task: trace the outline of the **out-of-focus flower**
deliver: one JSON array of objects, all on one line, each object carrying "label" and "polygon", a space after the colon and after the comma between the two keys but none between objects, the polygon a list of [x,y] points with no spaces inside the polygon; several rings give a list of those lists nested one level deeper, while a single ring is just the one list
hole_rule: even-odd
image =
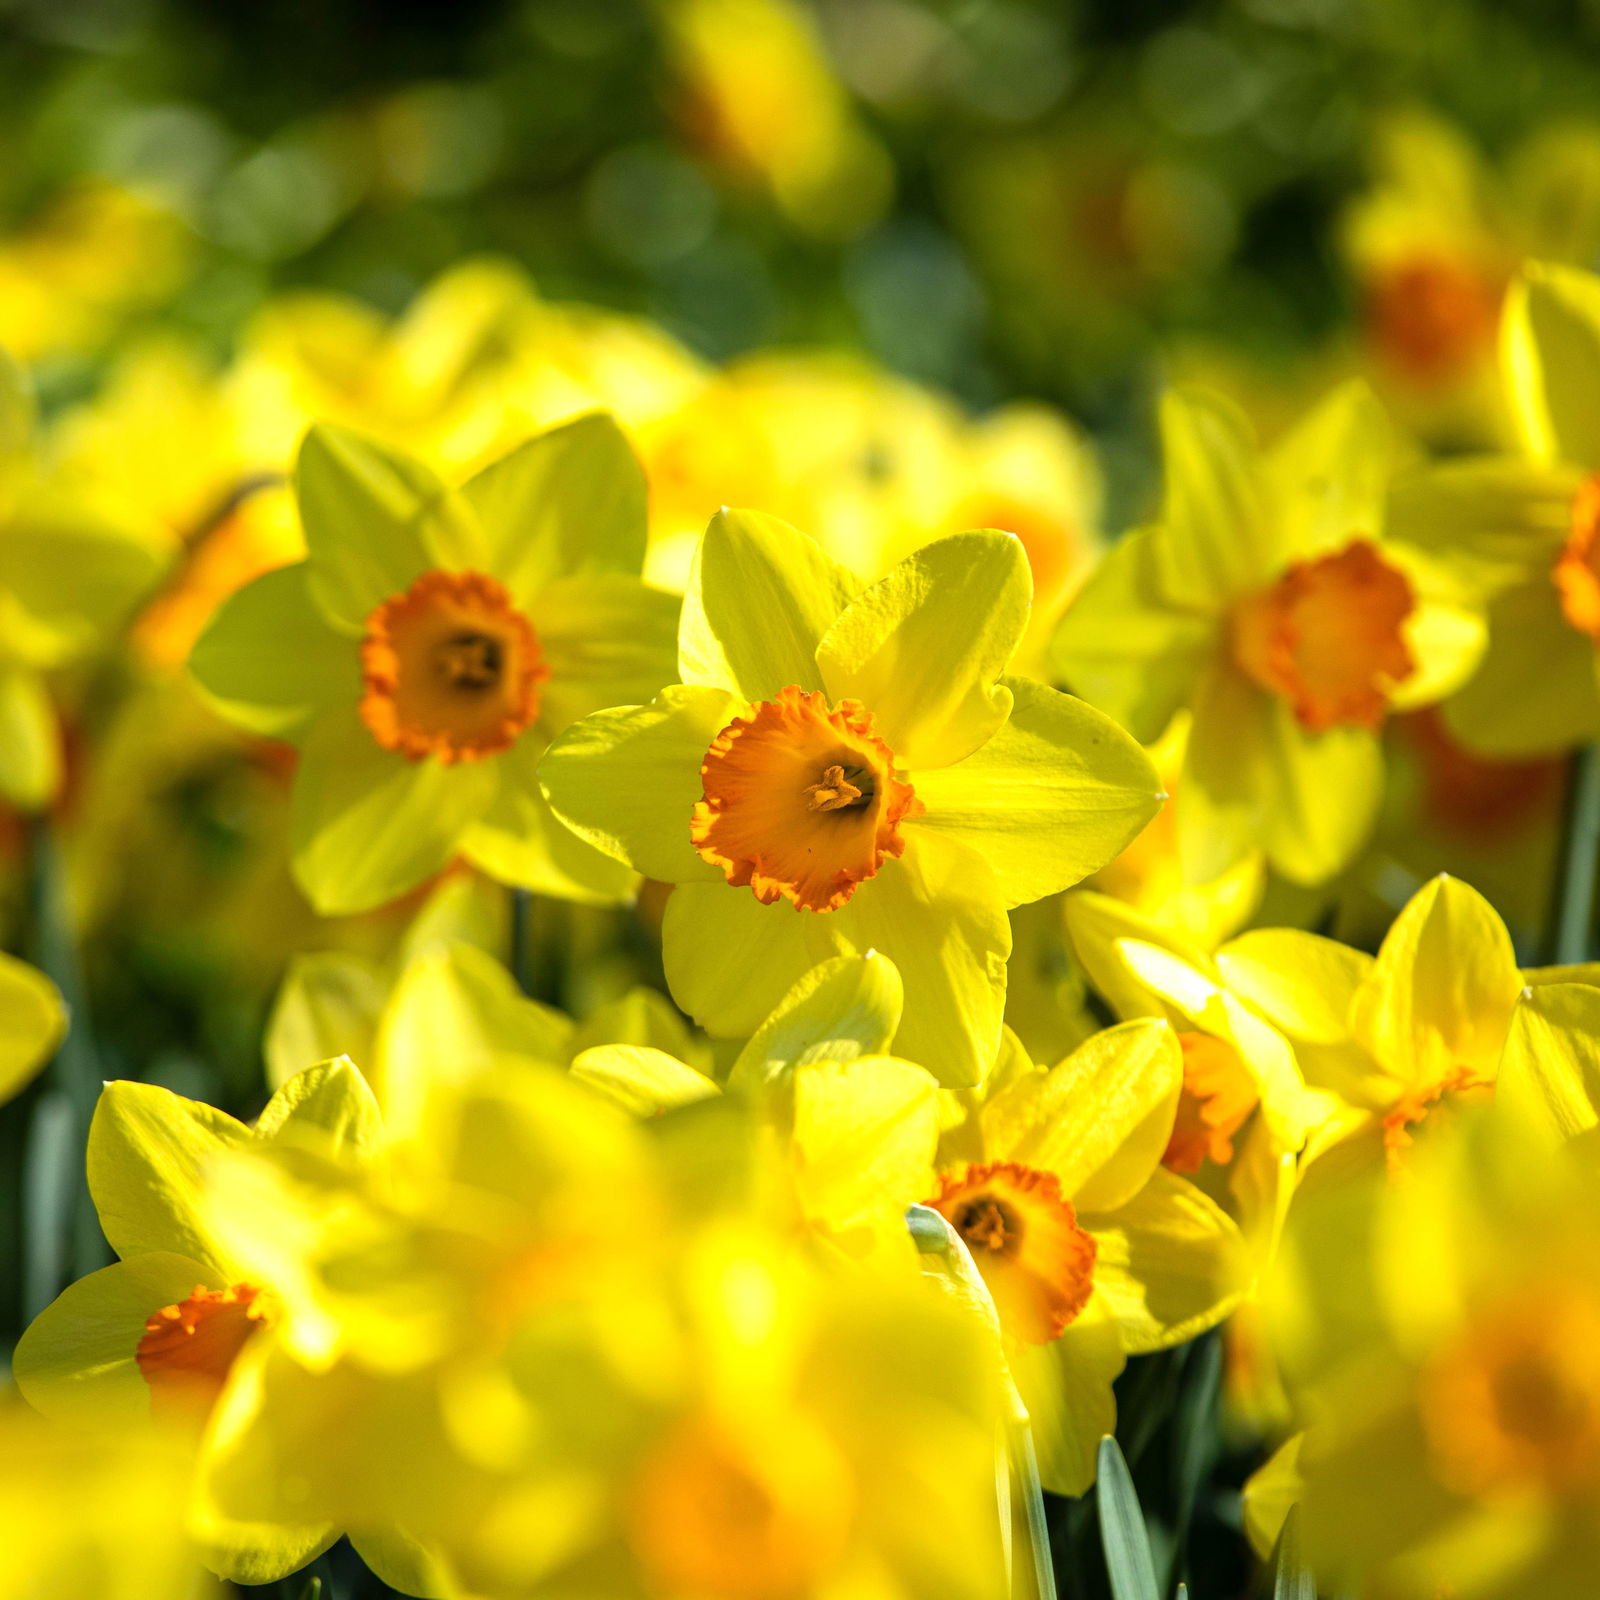
[{"label": "out-of-focus flower", "polygon": [[[1320,1583],[1419,1598],[1449,1593],[1495,1600],[1582,1592],[1600,1555],[1593,1509],[1600,1468],[1600,1387],[1592,1354],[1600,1331],[1600,1209],[1590,1150],[1521,1140],[1514,1121],[1486,1110],[1419,1154],[1403,1185],[1348,1176],[1342,1197],[1345,1230],[1321,1229],[1306,1240],[1292,1287],[1300,1317],[1323,1314],[1334,1297],[1361,1301],[1331,1312],[1346,1334],[1300,1377],[1309,1425],[1296,1456],[1305,1537]],[[1299,1240],[1291,1217],[1290,1253]]]},{"label": "out-of-focus flower", "polygon": [[99,349],[131,311],[160,302],[179,285],[188,267],[189,241],[175,216],[134,191],[101,181],[85,181],[57,195],[37,219],[0,244],[0,345],[27,363],[56,353],[87,354]]},{"label": "out-of-focus flower", "polygon": [[1411,107],[1380,120],[1375,131],[1371,186],[1348,206],[1339,226],[1341,246],[1359,293],[1363,337],[1380,390],[1408,424],[1455,441],[1488,442],[1503,433],[1504,420],[1494,383],[1495,338],[1506,289],[1521,259],[1529,256],[1586,266],[1600,245],[1600,128],[1575,122],[1545,125],[1514,152],[1503,172],[1492,171],[1459,131],[1427,112]]},{"label": "out-of-focus flower", "polygon": [[899,966],[911,996],[899,1048],[948,1083],[976,1083],[998,1047],[1009,939],[1004,910],[1067,887],[1112,856],[1157,810],[1160,787],[1145,755],[1110,721],[1076,699],[1004,673],[1026,623],[1030,580],[1020,544],[997,533],[962,534],[927,547],[866,588],[802,534],[756,512],[726,512],[706,533],[685,603],[678,662],[684,682],[650,704],[600,712],[555,742],[539,773],[553,808],[587,839],[651,877],[675,884],[664,923],[664,961],[674,997],[714,1034],[749,1034],[803,972],[828,956],[880,949]]},{"label": "out-of-focus flower", "polygon": [[20,373],[0,351],[0,797],[29,811],[45,807],[55,796],[62,777],[61,736],[47,680],[49,673],[82,661],[103,644],[159,576],[166,552],[158,535],[110,520],[88,501],[44,477],[30,454],[31,400]]},{"label": "out-of-focus flower", "polygon": [[[752,1143],[733,1101],[640,1122],[561,1072],[534,1071],[441,1089],[420,1140],[395,1143],[369,1174],[319,1174],[270,1149],[243,1153],[218,1175],[211,1212],[235,1247],[292,1277],[282,1346],[255,1363],[255,1387],[230,1394],[206,1488],[226,1508],[276,1460],[304,1461],[297,1488],[353,1526],[399,1524],[423,1539],[469,1592],[518,1597],[592,1583],[629,1598],[857,1593],[896,1600],[933,1581],[939,1593],[976,1597],[994,1592],[1000,1555],[993,1489],[1000,1374],[983,1332],[906,1274],[822,1273],[751,1205]],[[336,1395],[342,1426],[313,1432],[308,1394]],[[299,1218],[294,1230],[263,1226],[267,1197]],[[926,1540],[930,1512],[942,1538]]]},{"label": "out-of-focus flower", "polygon": [[1079,1494],[1093,1481],[1098,1440],[1115,1425],[1112,1384],[1126,1357],[1181,1343],[1225,1318],[1249,1285],[1249,1265],[1236,1227],[1210,1199],[1162,1163],[1171,1142],[1184,1079],[1177,1036],[1163,1021],[1138,1021],[1103,1031],[1051,1069],[1012,1059],[969,1101],[967,1118],[945,1136],[940,1186],[927,1200],[959,1233],[995,1300],[1013,1372],[1037,1434],[1043,1480],[1056,1493]]},{"label": "out-of-focus flower", "polygon": [[18,1404],[0,1402],[0,1592],[10,1600],[28,1600],[32,1597],[94,1595],[100,1600],[148,1600],[154,1596],[220,1600],[220,1589],[205,1582],[183,1521],[190,1452],[183,1441],[153,1427],[92,1432],[47,1422]]},{"label": "out-of-focus flower", "polygon": [[25,963],[0,952],[0,1104],[18,1093],[47,1061],[67,1029],[67,1013],[57,988],[46,976]]},{"label": "out-of-focus flower", "polygon": [[[252,1129],[211,1108],[152,1086],[120,1081],[106,1086],[89,1135],[88,1174],[101,1225],[121,1260],[71,1285],[30,1326],[16,1350],[14,1373],[27,1400],[47,1415],[82,1425],[136,1427],[152,1416],[200,1435],[228,1390],[244,1352],[278,1338],[286,1284],[266,1281],[225,1242],[206,1215],[205,1189],[212,1166],[228,1151],[271,1145],[293,1160],[367,1148],[377,1136],[377,1113],[369,1090],[349,1062],[335,1061],[302,1073],[279,1091]],[[188,1513],[190,1531],[215,1570],[240,1582],[268,1582],[292,1572],[334,1541],[337,1531],[314,1514],[217,1517],[202,1500],[193,1500]],[[257,1489],[271,1501],[277,1491],[262,1483]]]},{"label": "out-of-focus flower", "polygon": [[226,602],[197,645],[190,664],[198,682],[223,712],[255,732],[293,739],[301,751],[294,796],[294,867],[298,881],[324,914],[381,906],[462,855],[501,880],[592,903],[621,900],[632,886],[628,872],[569,833],[545,806],[532,773],[550,738],[590,711],[642,697],[671,678],[676,601],[637,579],[644,546],[644,483],[636,460],[610,419],[596,413],[539,435],[451,492],[419,461],[332,425],[313,429],[301,451],[296,478],[309,559],[260,578]]},{"label": "out-of-focus flower", "polygon": [[944,396],[854,358],[787,354],[749,357],[717,373],[672,419],[644,432],[644,456],[652,487],[652,572],[680,589],[705,522],[723,504],[761,505],[793,526],[806,528],[836,561],[864,577],[877,577],[925,543],[968,529],[991,527],[1014,534],[1027,550],[1035,597],[1018,665],[1041,676],[1042,650],[1061,611],[1085,577],[1098,543],[1101,484],[1089,443],[1063,418],[1043,405],[1016,403],[972,421]]},{"label": "out-of-focus flower", "polygon": [[1394,450],[1387,422],[1368,390],[1355,383],[1335,391],[1269,453],[1259,451],[1246,419],[1220,397],[1192,391],[1169,393],[1162,410],[1167,489],[1160,523],[1133,533],[1113,549],[1069,610],[1056,637],[1054,660],[1063,677],[1148,742],[1187,704],[1193,714],[1175,809],[1181,859],[1191,882],[1216,878],[1259,847],[1284,877],[1315,885],[1346,867],[1371,832],[1383,794],[1382,725],[1389,711],[1439,700],[1471,673],[1483,644],[1482,621],[1442,572],[1418,552],[1384,538],[1385,500]]},{"label": "out-of-focus flower", "polygon": [[1600,452],[1592,427],[1593,407],[1600,399],[1593,363],[1600,359],[1600,278],[1571,268],[1535,263],[1525,269],[1508,296],[1503,331],[1504,374],[1520,453],[1510,456],[1449,461],[1420,471],[1396,486],[1395,519],[1406,535],[1458,564],[1488,595],[1489,648],[1477,673],[1443,707],[1447,727],[1470,749],[1502,760],[1559,751],[1600,733],[1600,706],[1595,647],[1600,631]]},{"label": "out-of-focus flower", "polygon": [[877,219],[890,199],[894,171],[886,154],[856,118],[847,93],[835,77],[805,10],[788,0],[663,0],[660,11],[669,61],[677,77],[681,119],[687,139],[734,181],[765,187],[796,229],[826,238],[852,237]]}]

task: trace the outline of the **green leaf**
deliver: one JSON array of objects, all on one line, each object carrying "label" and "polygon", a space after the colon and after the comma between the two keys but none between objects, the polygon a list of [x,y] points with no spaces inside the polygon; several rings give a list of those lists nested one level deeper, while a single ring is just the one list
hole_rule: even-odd
[{"label": "green leaf", "polygon": [[1102,1540],[1113,1600],[1160,1600],[1144,1520],[1125,1461],[1115,1439],[1108,1434],[1101,1441],[1098,1458],[1097,1502]]},{"label": "green leaf", "polygon": [[1300,1532],[1299,1506],[1292,1505],[1280,1531],[1273,1555],[1273,1600],[1316,1600],[1316,1589],[1314,1579],[1304,1557]]}]

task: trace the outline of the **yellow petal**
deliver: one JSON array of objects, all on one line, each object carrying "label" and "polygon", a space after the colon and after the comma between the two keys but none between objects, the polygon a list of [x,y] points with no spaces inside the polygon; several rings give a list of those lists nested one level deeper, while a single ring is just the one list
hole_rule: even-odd
[{"label": "yellow petal", "polygon": [[1528,988],[1517,1002],[1499,1068],[1496,1093],[1496,1110],[1517,1119],[1538,1134],[1560,1142],[1600,1125],[1600,987],[1557,983]]},{"label": "yellow petal", "polygon": [[573,1077],[637,1116],[651,1116],[719,1094],[718,1086],[702,1073],[659,1050],[644,1046],[614,1044],[587,1048],[574,1058],[570,1070]]},{"label": "yellow petal", "polygon": [[1568,462],[1590,472],[1600,469],[1600,431],[1594,423],[1600,412],[1600,279],[1586,272],[1553,263],[1530,262],[1508,291],[1503,326],[1503,356],[1514,421],[1528,451],[1544,460]]}]

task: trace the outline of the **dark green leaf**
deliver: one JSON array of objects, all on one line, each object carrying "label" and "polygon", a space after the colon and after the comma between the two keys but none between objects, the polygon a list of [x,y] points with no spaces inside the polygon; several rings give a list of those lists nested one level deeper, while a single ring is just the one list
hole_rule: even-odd
[{"label": "dark green leaf", "polygon": [[1317,1600],[1313,1577],[1304,1559],[1300,1535],[1298,1506],[1292,1506],[1279,1533],[1273,1559],[1274,1580],[1273,1600]]}]

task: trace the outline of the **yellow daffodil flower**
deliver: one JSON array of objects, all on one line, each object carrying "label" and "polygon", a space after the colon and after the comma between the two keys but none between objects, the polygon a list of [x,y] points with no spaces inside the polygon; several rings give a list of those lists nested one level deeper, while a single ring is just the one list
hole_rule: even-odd
[{"label": "yellow daffodil flower", "polygon": [[56,986],[40,972],[13,957],[0,953],[0,1105],[22,1090],[49,1059],[68,1027],[66,1010]]},{"label": "yellow daffodil flower", "polygon": [[[285,1310],[279,1290],[239,1257],[208,1219],[204,1195],[211,1168],[231,1151],[270,1147],[298,1160],[341,1149],[360,1151],[376,1139],[377,1110],[364,1083],[349,1062],[335,1061],[303,1072],[278,1092],[253,1127],[154,1086],[121,1081],[106,1086],[90,1128],[88,1178],[102,1227],[121,1260],[71,1285],[32,1324],[17,1347],[13,1370],[27,1400],[48,1416],[99,1427],[151,1417],[202,1432],[229,1389],[243,1353],[275,1342]],[[199,1499],[190,1503],[190,1529],[216,1571],[236,1581],[259,1584],[287,1575],[334,1541],[338,1530],[314,1518],[250,1513],[218,1517]]]},{"label": "yellow daffodil flower", "polygon": [[1160,523],[1132,534],[1113,550],[1069,610],[1057,635],[1054,663],[1064,679],[1146,741],[1154,741],[1185,704],[1194,713],[1174,812],[1184,870],[1191,882],[1215,878],[1260,846],[1275,869],[1296,882],[1318,884],[1348,865],[1371,831],[1383,793],[1382,724],[1390,711],[1436,701],[1467,677],[1482,646],[1482,624],[1421,554],[1384,539],[1385,496],[1394,448],[1381,410],[1364,386],[1338,388],[1268,453],[1259,451],[1247,421],[1221,397],[1194,391],[1171,392],[1161,408],[1167,484]]},{"label": "yellow daffodil flower", "polygon": [[[284,1331],[279,1345],[246,1353],[252,1382],[234,1384],[216,1424],[206,1492],[227,1509],[286,1458],[304,1464],[294,1483],[280,1481],[285,1509],[298,1493],[350,1526],[401,1525],[439,1553],[445,1579],[474,1594],[531,1595],[603,1571],[607,1592],[625,1596],[728,1596],[849,1592],[897,1600],[934,1572],[939,1593],[976,1597],[994,1592],[999,1545],[993,1490],[999,1382],[980,1333],[921,1286],[916,1275],[821,1274],[748,1205],[751,1142],[733,1100],[639,1121],[562,1072],[536,1069],[518,1077],[468,1083],[414,1141],[388,1146],[371,1169],[321,1170],[266,1146],[236,1153],[212,1188],[210,1216],[235,1249],[283,1283]],[[338,1406],[339,1429],[314,1421],[317,1393]],[[927,1507],[936,1507],[943,1537],[931,1549],[925,1537]],[[266,1222],[268,1200],[296,1220],[289,1228]]]},{"label": "yellow daffodil flower", "polygon": [[1097,1444],[1116,1422],[1112,1383],[1128,1356],[1179,1344],[1223,1320],[1249,1287],[1250,1265],[1235,1225],[1206,1195],[1162,1163],[1171,1143],[1185,1074],[1176,1033],[1163,1022],[1148,1019],[1105,1030],[1051,1069],[1012,1059],[974,1099],[968,1119],[945,1136],[940,1187],[925,1202],[944,1215],[965,1243],[998,1309],[1011,1367],[1037,1434],[1042,1481],[1057,1493],[1080,1494],[1093,1482]]},{"label": "yellow daffodil flower", "polygon": [[1296,1291],[1307,1315],[1316,1316],[1335,1299],[1360,1298],[1361,1320],[1335,1309],[1346,1335],[1303,1375],[1302,1397],[1309,1424],[1296,1457],[1305,1540],[1321,1586],[1398,1596],[1456,1594],[1494,1600],[1584,1593],[1600,1555],[1593,1507],[1600,1476],[1600,1381],[1593,1355],[1600,1332],[1600,1193],[1595,1184],[1592,1147],[1515,1138],[1515,1124],[1485,1107],[1450,1139],[1429,1143],[1400,1185],[1353,1176],[1346,1185],[1377,1190],[1346,1204],[1351,1218],[1371,1218],[1370,1227],[1309,1238]]},{"label": "yellow daffodil flower", "polygon": [[421,464],[360,435],[327,425],[313,430],[302,448],[296,475],[309,559],[260,578],[226,602],[190,657],[195,678],[221,710],[255,732],[291,738],[302,751],[293,797],[296,878],[322,914],[364,910],[394,899],[462,854],[495,877],[566,898],[601,903],[626,898],[632,881],[626,869],[573,837],[550,813],[532,776],[549,738],[589,712],[649,693],[669,679],[676,601],[637,580],[645,538],[642,474],[613,423],[597,413],[539,435],[451,493]]},{"label": "yellow daffodil flower", "polygon": [[95,1595],[98,1600],[151,1600],[152,1596],[192,1596],[196,1600],[221,1600],[221,1587],[206,1582],[184,1524],[184,1496],[190,1457],[184,1441],[157,1427],[88,1431],[47,1422],[21,1404],[0,1402],[0,1593],[10,1597]]},{"label": "yellow daffodil flower", "polygon": [[1488,595],[1489,648],[1478,671],[1443,708],[1446,726],[1470,749],[1501,760],[1561,750],[1600,735],[1600,704],[1595,647],[1600,634],[1600,450],[1589,425],[1600,390],[1592,365],[1600,356],[1600,277],[1572,268],[1533,262],[1511,286],[1502,327],[1502,364],[1518,449],[1515,454],[1446,462],[1418,472],[1396,487],[1395,517],[1404,534],[1458,563]]},{"label": "yellow daffodil flower", "polygon": [[0,798],[26,810],[40,810],[54,799],[62,777],[61,735],[46,675],[84,658],[104,643],[158,577],[167,553],[159,537],[113,521],[89,503],[45,477],[30,453],[31,397],[19,371],[0,351]]},{"label": "yellow daffodil flower", "polygon": [[1157,810],[1160,787],[1144,753],[1108,719],[1075,699],[1003,673],[1027,620],[1030,581],[1021,545],[998,532],[967,533],[928,546],[865,589],[802,534],[759,513],[728,512],[714,519],[700,550],[678,637],[682,682],[650,704],[605,711],[578,724],[553,745],[539,772],[552,808],[585,839],[649,876],[674,884],[663,927],[666,976],[680,1006],[715,1035],[749,1034],[803,972],[830,955],[879,949],[899,966],[909,995],[899,1048],[949,1083],[977,1082],[998,1045],[1010,937],[1004,910],[1069,886],[1113,856]]}]

